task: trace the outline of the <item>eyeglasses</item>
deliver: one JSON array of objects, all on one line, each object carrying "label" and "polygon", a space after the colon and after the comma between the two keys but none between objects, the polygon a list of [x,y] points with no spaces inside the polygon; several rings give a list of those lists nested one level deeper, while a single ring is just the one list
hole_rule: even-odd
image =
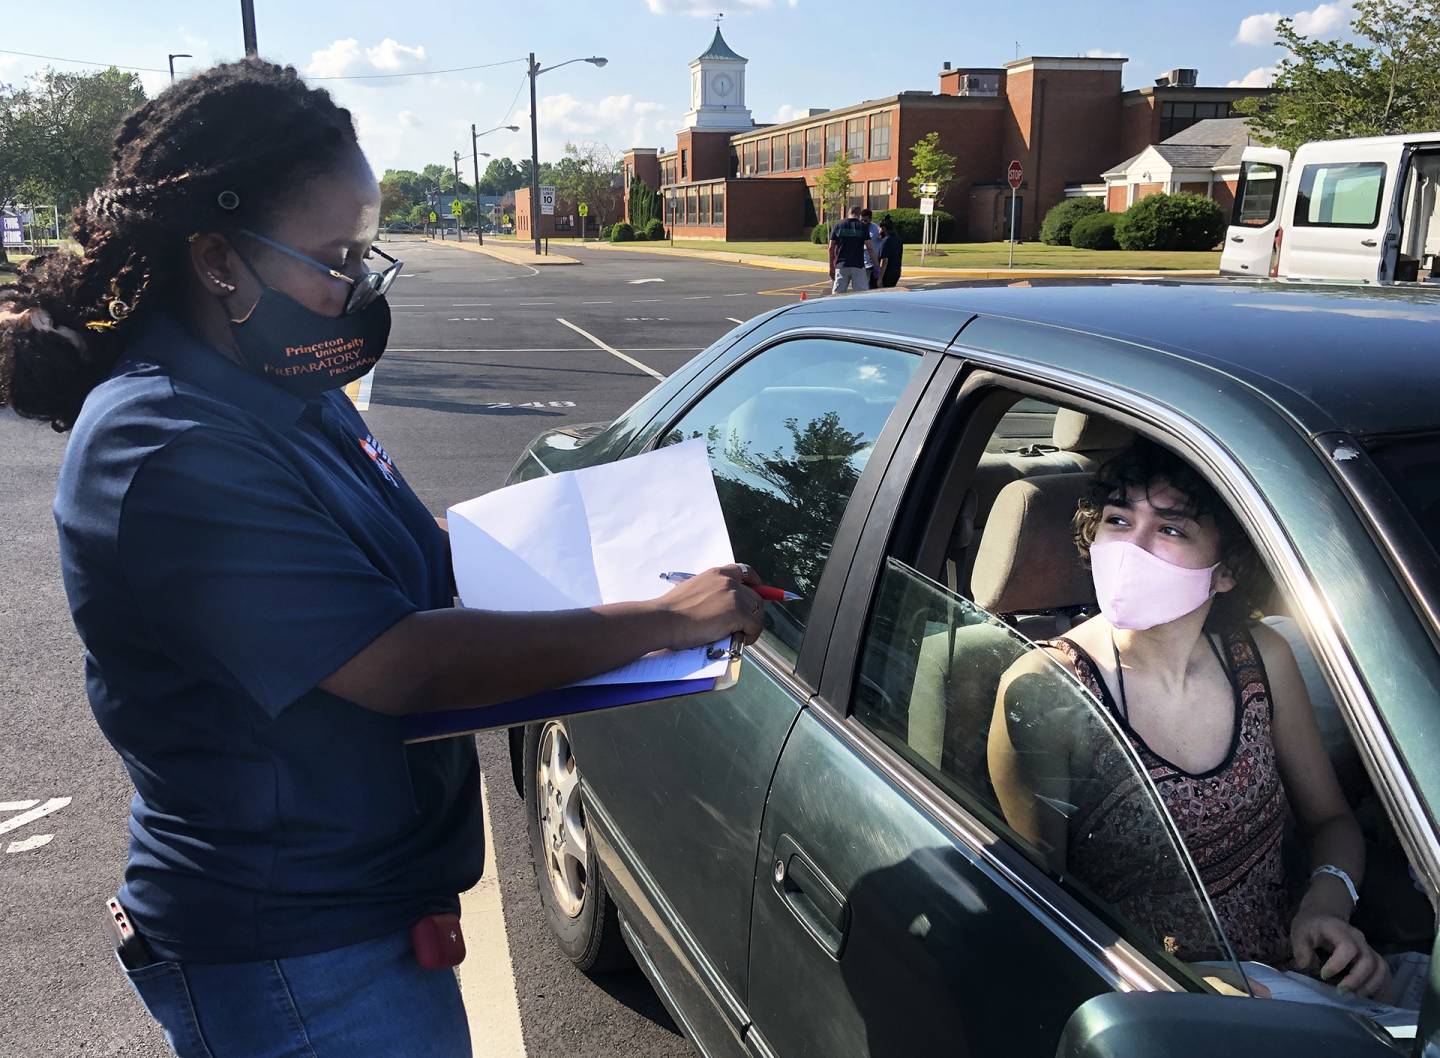
[{"label": "eyeglasses", "polygon": [[361,311],[387,292],[403,266],[403,262],[387,254],[373,243],[370,250],[390,263],[380,272],[368,271],[359,278],[352,277],[292,248],[247,229],[237,229],[240,233],[290,257],[323,271],[333,278],[340,280],[350,285],[350,291],[341,315],[349,315]]}]

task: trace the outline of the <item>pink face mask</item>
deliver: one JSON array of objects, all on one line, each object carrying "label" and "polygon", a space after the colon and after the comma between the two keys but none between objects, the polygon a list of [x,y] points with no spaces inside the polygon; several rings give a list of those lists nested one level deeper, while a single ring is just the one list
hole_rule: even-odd
[{"label": "pink face mask", "polygon": [[1092,545],[1090,559],[1098,603],[1104,615],[1116,629],[1143,630],[1173,621],[1196,610],[1214,594],[1212,586],[1213,574],[1220,564],[1198,569],[1182,567],[1159,558],[1137,545],[1124,541],[1114,541]]}]

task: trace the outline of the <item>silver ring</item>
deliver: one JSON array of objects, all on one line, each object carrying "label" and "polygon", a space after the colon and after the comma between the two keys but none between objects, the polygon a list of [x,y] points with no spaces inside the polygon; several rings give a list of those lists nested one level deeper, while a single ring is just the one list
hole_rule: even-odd
[{"label": "silver ring", "polygon": [[743,577],[749,575],[751,571],[750,567],[746,564],[742,563],[738,563],[739,569]]}]

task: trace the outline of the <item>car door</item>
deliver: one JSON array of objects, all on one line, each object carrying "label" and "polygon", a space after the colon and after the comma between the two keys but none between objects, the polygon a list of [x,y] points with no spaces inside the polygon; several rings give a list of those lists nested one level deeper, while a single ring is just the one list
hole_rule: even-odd
[{"label": "car door", "polygon": [[868,464],[873,453],[893,445],[899,426],[886,430],[893,413],[901,421],[939,355],[927,362],[919,351],[839,339],[798,337],[767,346],[740,360],[698,397],[662,413],[663,424],[650,443],[668,444],[695,437],[705,438],[735,556],[759,570],[768,582],[801,594],[799,603],[767,607],[765,632],[747,655],[737,687],[720,694],[659,702],[573,719],[569,724],[571,745],[584,782],[586,810],[613,847],[612,880],[625,916],[691,1034],[712,1054],[737,1046],[746,1018],[750,905],[761,816],[775,761],[808,693],[793,674],[832,545],[853,494],[873,495]]},{"label": "car door", "polygon": [[1280,206],[1284,196],[1286,174],[1290,166],[1290,152],[1276,148],[1246,147],[1243,154],[1233,209],[1220,264],[1221,274],[1268,277],[1277,232],[1280,226]]},{"label": "car door", "polygon": [[1281,248],[1281,274],[1287,278],[1379,282],[1390,243],[1399,237],[1394,207],[1404,149],[1403,143],[1382,141],[1363,147],[1350,142],[1308,144],[1297,153],[1286,195],[1288,215]]},{"label": "car door", "polygon": [[[1191,862],[1128,742],[1088,691],[1009,623],[916,569],[923,543],[910,527],[959,496],[950,484],[957,459],[975,460],[996,431],[993,394],[961,390],[941,423],[914,423],[892,463],[850,569],[817,698],[799,717],[778,764],[765,811],[751,930],[751,1052],[785,1056],[956,1054],[1052,1055],[1068,1018],[1087,999],[1108,990],[1203,990],[1198,960],[1213,960],[1241,978]],[[1026,732],[1063,722],[1081,756],[1119,761],[1136,861],[1056,868],[1043,844],[1022,834],[1014,801],[1002,807],[990,776],[992,726],[1003,723],[1014,754],[1029,753]],[[1196,928],[1183,940],[1121,909],[1112,894],[1135,884],[1164,892]],[[1113,787],[1090,777],[1053,792],[1042,786],[1021,813],[1069,818],[1079,805],[1103,802]],[[996,700],[1002,677],[1021,661],[1033,666],[1022,696]],[[1013,554],[1011,568],[1026,568],[1027,555]],[[986,575],[983,543],[975,577]],[[1055,567],[1033,562],[1042,577]]]}]

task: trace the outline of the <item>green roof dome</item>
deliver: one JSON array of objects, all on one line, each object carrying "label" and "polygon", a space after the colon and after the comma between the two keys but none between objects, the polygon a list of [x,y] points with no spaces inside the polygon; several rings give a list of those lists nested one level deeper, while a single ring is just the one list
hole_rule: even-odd
[{"label": "green roof dome", "polygon": [[709,59],[724,59],[744,61],[749,61],[734,52],[725,41],[718,26],[717,27],[713,39],[707,50],[699,56],[694,61]]}]

